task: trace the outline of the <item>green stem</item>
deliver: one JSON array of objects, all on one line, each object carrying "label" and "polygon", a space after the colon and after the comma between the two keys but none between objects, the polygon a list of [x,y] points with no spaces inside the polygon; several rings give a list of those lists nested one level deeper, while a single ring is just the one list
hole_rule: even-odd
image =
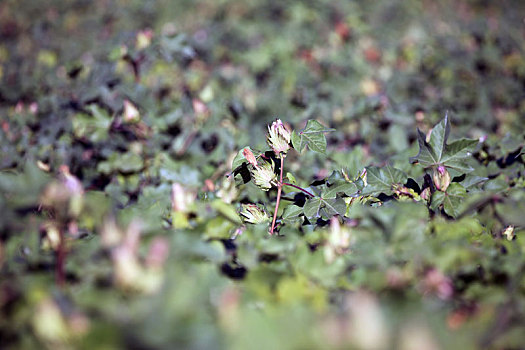
[{"label": "green stem", "polygon": [[270,235],[273,235],[279,207],[282,192],[283,182],[283,174],[284,162],[284,158],[281,154],[280,178],[278,185],[278,189],[276,205],[274,212],[273,220],[272,223],[270,231]]}]

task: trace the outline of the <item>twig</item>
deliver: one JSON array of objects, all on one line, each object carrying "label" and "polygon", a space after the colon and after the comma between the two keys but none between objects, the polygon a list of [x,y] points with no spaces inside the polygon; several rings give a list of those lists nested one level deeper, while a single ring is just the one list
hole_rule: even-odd
[{"label": "twig", "polygon": [[302,191],[303,192],[307,194],[312,197],[315,197],[315,195],[304,189],[298,186],[288,183],[282,183],[282,185],[285,185],[290,186]]},{"label": "twig", "polygon": [[284,161],[284,157],[281,155],[280,179],[278,185],[278,189],[276,205],[275,209],[272,223],[270,231],[270,235],[273,235],[279,206],[282,192],[283,182],[283,175]]}]

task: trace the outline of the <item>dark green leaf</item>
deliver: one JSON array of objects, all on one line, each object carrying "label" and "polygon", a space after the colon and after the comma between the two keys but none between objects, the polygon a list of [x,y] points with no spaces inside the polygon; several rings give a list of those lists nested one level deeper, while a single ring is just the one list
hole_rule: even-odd
[{"label": "dark green leaf", "polygon": [[370,167],[366,168],[367,172],[367,179],[368,185],[362,190],[362,195],[377,195],[383,193],[388,195],[392,195],[392,186],[395,184],[404,184],[407,179],[407,175],[399,169],[394,168],[390,166],[386,166],[382,168],[376,167]]},{"label": "dark green leaf", "polygon": [[322,199],[322,207],[321,214],[324,219],[328,219],[335,215],[344,216],[346,212],[347,207],[345,202],[343,198],[336,198],[332,199]]},{"label": "dark green leaf", "polygon": [[431,207],[435,210],[441,205],[443,205],[444,212],[453,217],[457,217],[460,213],[459,211],[462,203],[467,193],[464,187],[457,183],[452,183],[448,188],[446,192],[438,191],[433,194]]},{"label": "dark green leaf", "polygon": [[443,120],[434,127],[431,132],[429,142],[427,143],[425,134],[418,130],[418,135],[419,153],[414,157],[410,158],[412,163],[419,163],[425,168],[435,167],[439,165],[443,165],[453,171],[458,175],[471,172],[473,169],[467,162],[478,142],[477,140],[464,139],[455,141],[449,144],[447,142],[450,131],[450,123],[447,115]]},{"label": "dark green leaf", "polygon": [[328,187],[322,193],[322,197],[325,199],[329,199],[336,198],[336,194],[343,194],[347,196],[351,196],[357,193],[358,191],[356,184],[347,182],[343,180],[340,180]]},{"label": "dark green leaf", "polygon": [[328,219],[333,216],[336,215],[344,216],[346,212],[346,204],[344,199],[340,198],[324,199],[319,197],[315,197],[317,198],[308,199],[305,204],[303,209],[306,217],[311,218],[316,218],[321,217],[325,219]]},{"label": "dark green leaf", "polygon": [[429,144],[437,161],[440,162],[445,152],[446,145],[450,132],[450,122],[447,114],[444,119],[433,128],[430,137]]},{"label": "dark green leaf", "polygon": [[474,170],[471,166],[466,163],[466,160],[470,158],[472,153],[478,142],[477,140],[462,139],[453,142],[446,146],[446,150],[441,159],[440,162],[446,166],[446,167],[454,169],[464,173],[468,173]]},{"label": "dark green leaf", "polygon": [[314,218],[319,217],[320,213],[318,212],[320,211],[322,202],[320,198],[311,198],[313,199],[308,199],[305,203],[304,208],[303,206],[304,213],[307,218]]}]

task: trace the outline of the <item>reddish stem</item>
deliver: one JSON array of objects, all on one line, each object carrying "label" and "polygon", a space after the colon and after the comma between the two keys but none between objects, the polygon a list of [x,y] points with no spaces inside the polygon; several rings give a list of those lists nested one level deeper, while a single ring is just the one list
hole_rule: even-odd
[{"label": "reddish stem", "polygon": [[276,205],[274,212],[273,220],[272,223],[270,231],[270,235],[273,235],[279,206],[282,192],[283,180],[283,179],[284,158],[281,154],[280,178],[278,185],[278,189]]},{"label": "reddish stem", "polygon": [[288,183],[282,183],[282,185],[285,185],[290,186],[302,191],[312,197],[315,197],[315,195],[304,189],[298,186]]}]

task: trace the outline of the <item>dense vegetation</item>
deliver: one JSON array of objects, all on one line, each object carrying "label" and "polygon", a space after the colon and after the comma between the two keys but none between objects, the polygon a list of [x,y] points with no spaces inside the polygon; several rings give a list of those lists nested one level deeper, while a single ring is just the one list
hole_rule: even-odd
[{"label": "dense vegetation", "polygon": [[174,349],[332,349],[519,349],[525,344],[525,49],[524,3],[520,1],[330,1],[231,1],[3,0],[0,11],[0,349]]}]

